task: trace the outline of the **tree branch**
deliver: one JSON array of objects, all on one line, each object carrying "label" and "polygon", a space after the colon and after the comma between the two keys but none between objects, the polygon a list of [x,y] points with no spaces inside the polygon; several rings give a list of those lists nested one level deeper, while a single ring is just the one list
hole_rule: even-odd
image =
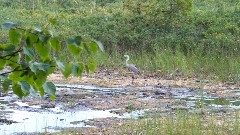
[{"label": "tree branch", "polygon": [[22,70],[16,69],[2,73],[0,75],[4,75],[9,74],[13,72],[22,71],[27,71],[27,68],[23,69],[20,69]]},{"label": "tree branch", "polygon": [[11,54],[6,55],[4,56],[0,56],[0,59],[4,59],[5,57],[12,56],[9,58],[11,58],[17,54],[18,53],[22,51],[24,49],[19,48],[19,49]]}]

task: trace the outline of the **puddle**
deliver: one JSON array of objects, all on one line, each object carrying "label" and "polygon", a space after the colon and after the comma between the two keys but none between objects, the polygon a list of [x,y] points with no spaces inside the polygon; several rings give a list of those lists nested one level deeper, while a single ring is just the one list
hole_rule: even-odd
[{"label": "puddle", "polygon": [[90,91],[94,92],[93,91],[109,92],[111,91],[120,92],[124,90],[124,88],[116,87],[110,88],[104,87],[100,87],[92,85],[86,85],[74,84],[68,85],[70,84],[55,84],[55,85],[58,89],[59,90],[77,90],[82,89]]},{"label": "puddle", "polygon": [[192,98],[180,99],[186,101],[188,105],[188,107],[196,108],[199,107],[203,106],[206,107],[211,107],[211,109],[226,108],[236,109],[240,109],[240,100],[234,99],[221,98],[215,97],[201,97],[203,98],[196,97],[198,98],[194,97]]},{"label": "puddle", "polygon": [[[155,86],[135,87],[130,86],[122,87],[114,87],[110,88],[91,85],[82,85],[56,84],[58,94],[54,103],[51,102],[51,106],[40,106],[38,102],[34,103],[32,98],[27,98],[22,101],[17,100],[17,97],[11,93],[4,97],[0,97],[0,133],[3,134],[25,133],[46,132],[44,131],[53,132],[57,132],[67,128],[71,128],[90,127],[86,123],[87,121],[100,118],[137,118],[144,115],[145,112],[155,108],[159,108],[170,111],[179,109],[188,110],[193,110],[201,106],[209,107],[211,109],[221,108],[240,109],[240,99],[232,98],[240,93],[238,90],[233,91],[229,90],[225,92],[234,95],[230,97],[220,97],[214,96],[202,90],[196,90],[188,88],[182,88],[160,87]],[[148,105],[148,109],[141,106]],[[47,96],[44,100],[49,100]]]},{"label": "puddle", "polygon": [[[173,100],[179,101],[185,101],[186,103],[184,104],[180,103],[180,108],[185,109],[195,109],[201,107],[207,107],[211,110],[212,108],[212,110],[220,108],[240,109],[240,102],[239,98],[235,98],[240,94],[240,90],[225,90],[224,93],[226,93],[224,97],[220,97],[210,93],[207,93],[206,90],[196,89],[196,90],[185,88],[157,88],[157,94],[155,91],[155,95],[158,95],[159,93],[165,95],[163,98],[169,98]],[[148,100],[151,98],[147,97],[146,99],[146,97],[142,99],[144,100]],[[165,96],[168,95],[165,93],[168,93],[169,96]]]},{"label": "puddle", "polygon": [[[65,111],[60,107],[56,107],[54,108],[50,108],[46,110],[43,112],[33,111],[35,112],[20,110],[13,110],[9,109],[4,111],[8,112],[12,112],[10,113],[6,113],[4,117],[9,121],[13,121],[14,122],[10,123],[1,124],[0,129],[1,134],[7,134],[5,135],[23,132],[29,133],[40,132],[48,131],[49,132],[57,132],[63,129],[67,128],[71,128],[88,127],[88,125],[85,125],[85,122],[90,119],[101,118],[107,118],[111,117],[118,118],[136,118],[143,114],[145,112],[143,111],[134,111],[130,113],[125,113],[121,115],[116,114],[109,112],[112,110],[92,110],[88,108],[84,107],[80,110],[75,110]],[[18,102],[15,103],[23,107],[24,107],[28,106],[29,108],[37,109],[41,109],[41,107],[31,106],[29,106],[26,103]]]},{"label": "puddle", "polygon": [[[32,102],[25,98],[22,102],[13,98],[18,98],[14,95],[11,96],[1,97],[0,100],[0,107],[4,107],[0,112],[0,133],[4,135],[14,134],[18,133],[29,133],[46,132],[44,131],[53,132],[57,132],[67,128],[71,128],[90,127],[86,123],[88,120],[100,118],[137,118],[145,113],[143,110],[138,111],[138,110],[127,113],[117,114],[112,112],[113,109],[109,110],[94,110],[85,106],[78,105],[77,109],[67,109],[64,105],[60,103],[52,108],[44,108],[40,105],[28,105]],[[74,90],[84,89],[92,92],[98,91],[96,92],[106,93],[116,91],[123,91],[123,88],[102,88],[94,86],[86,85],[87,86],[81,85],[67,85],[63,87],[58,85],[57,86],[57,90],[63,90],[74,94]]]}]

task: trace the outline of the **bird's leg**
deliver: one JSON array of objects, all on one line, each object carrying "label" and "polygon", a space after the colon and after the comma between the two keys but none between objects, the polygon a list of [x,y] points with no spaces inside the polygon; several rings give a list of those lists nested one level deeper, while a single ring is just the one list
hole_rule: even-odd
[{"label": "bird's leg", "polygon": [[43,101],[42,103],[42,97],[40,97],[40,107],[42,108]]},{"label": "bird's leg", "polygon": [[132,74],[132,86],[134,82],[134,76]]}]

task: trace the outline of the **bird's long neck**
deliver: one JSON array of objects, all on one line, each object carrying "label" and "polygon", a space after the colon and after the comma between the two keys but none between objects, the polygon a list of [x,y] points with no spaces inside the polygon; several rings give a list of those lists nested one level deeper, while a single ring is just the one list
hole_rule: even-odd
[{"label": "bird's long neck", "polygon": [[128,65],[129,57],[128,55],[125,63],[127,65]]}]

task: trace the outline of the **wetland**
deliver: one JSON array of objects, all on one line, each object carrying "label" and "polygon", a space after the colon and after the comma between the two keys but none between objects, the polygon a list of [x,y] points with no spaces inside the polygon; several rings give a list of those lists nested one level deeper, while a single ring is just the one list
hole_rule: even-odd
[{"label": "wetland", "polygon": [[58,73],[51,75],[48,79],[54,82],[57,88],[56,97],[53,103],[47,95],[42,99],[38,96],[34,98],[30,96],[20,100],[11,91],[1,95],[0,100],[0,132],[7,135],[10,134],[58,134],[64,131],[79,130],[85,134],[106,132],[102,129],[114,130],[114,127],[123,125],[130,120],[139,120],[159,116],[166,116],[174,114],[178,112],[183,111],[188,114],[200,114],[202,115],[213,114],[217,116],[232,116],[239,115],[240,105],[240,89],[236,84],[228,83],[218,83],[205,80],[199,80],[191,78],[187,79],[178,78],[174,80],[170,79],[164,79],[156,75],[147,75],[137,76],[132,85],[130,75],[120,76],[116,71],[110,72],[103,71],[89,75],[85,75],[81,78],[70,77],[69,79],[65,79]]}]

